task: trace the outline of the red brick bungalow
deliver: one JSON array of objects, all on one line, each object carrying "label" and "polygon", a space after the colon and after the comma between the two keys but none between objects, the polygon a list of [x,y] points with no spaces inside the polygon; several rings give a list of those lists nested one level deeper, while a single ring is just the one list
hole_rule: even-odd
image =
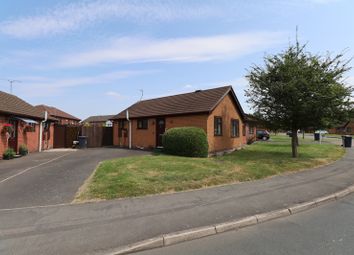
[{"label": "red brick bungalow", "polygon": [[[131,138],[131,148],[140,148],[145,149],[158,147],[162,146],[162,136],[167,129],[178,127],[192,126],[202,128],[207,134],[209,146],[209,151],[211,154],[223,151],[234,150],[242,147],[246,142],[246,138],[245,115],[233,89],[231,85],[217,88],[205,90],[199,90],[189,93],[141,101],[134,104],[112,118],[114,122],[113,127],[113,141],[114,145],[122,147],[129,147],[129,138]],[[127,119],[127,110],[128,112],[131,128]],[[129,135],[129,129],[131,129],[131,135]]]},{"label": "red brick bungalow", "polygon": [[354,133],[354,119],[349,119],[351,120],[347,121],[341,125],[337,127],[333,128],[327,131],[331,134],[349,135],[353,135]]},{"label": "red brick bungalow", "polygon": [[91,116],[82,121],[82,124],[88,126],[97,126],[112,127],[113,124],[111,120],[115,115],[94,115],[96,116]]},{"label": "red brick bungalow", "polygon": [[[34,107],[21,99],[13,95],[0,91],[0,159],[2,156],[4,151],[8,148],[13,148],[17,153],[21,144],[28,146],[29,153],[41,150],[39,144],[40,138],[40,124],[44,118],[44,113]],[[42,136],[42,145],[41,149],[47,149],[53,147],[53,140],[50,133],[53,133],[53,125],[50,125],[50,121],[47,121],[44,125]],[[12,132],[5,132],[8,130],[5,126],[11,126]]]},{"label": "red brick bungalow", "polygon": [[42,105],[37,105],[36,108],[42,112],[43,112],[47,111],[50,117],[54,119],[56,124],[65,125],[79,125],[80,119],[72,115],[57,108],[52,106]]},{"label": "red brick bungalow", "polygon": [[246,141],[248,144],[252,143],[257,140],[256,133],[257,135],[257,128],[259,120],[257,119],[253,116],[249,114],[245,114],[245,119],[246,127],[245,131],[246,133]]}]

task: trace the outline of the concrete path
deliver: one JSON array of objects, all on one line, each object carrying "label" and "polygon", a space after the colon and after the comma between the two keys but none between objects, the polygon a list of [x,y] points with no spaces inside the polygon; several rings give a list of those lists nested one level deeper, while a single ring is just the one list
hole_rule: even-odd
[{"label": "concrete path", "polygon": [[0,161],[0,209],[19,208],[25,207],[42,206],[55,204],[70,203],[73,199],[75,194],[79,188],[92,172],[100,161],[113,158],[129,156],[146,154],[146,152],[119,149],[115,148],[99,148],[97,149],[92,149],[72,151],[64,151],[58,150],[51,152],[35,153],[21,158],[8,161]]},{"label": "concrete path", "polygon": [[268,255],[296,255],[300,254],[323,255],[343,254],[348,255],[352,255],[354,250],[353,235],[354,237],[354,194],[335,202],[295,215],[254,226],[230,232],[172,246],[138,253],[135,255],[182,255],[186,254],[201,255],[228,255],[232,254],[243,255],[257,254]]},{"label": "concrete path", "polygon": [[106,254],[118,247],[163,234],[237,219],[260,213],[274,210],[336,192],[354,184],[354,149],[348,149],[346,156],[341,160],[331,165],[316,169],[270,178],[263,180],[201,190],[197,191],[130,199],[117,200],[88,204],[24,209],[0,210],[0,254]]}]

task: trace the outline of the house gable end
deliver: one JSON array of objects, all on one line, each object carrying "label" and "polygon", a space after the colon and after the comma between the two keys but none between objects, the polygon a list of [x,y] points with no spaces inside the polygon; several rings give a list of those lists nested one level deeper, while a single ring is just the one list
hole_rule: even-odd
[{"label": "house gable end", "polygon": [[237,97],[234,91],[230,85],[230,88],[220,99],[213,107],[210,111],[209,113],[210,115],[225,98],[227,95],[231,95],[231,97],[233,100],[233,101],[235,108],[242,119],[243,120],[245,120],[245,114],[240,103],[239,102]]}]

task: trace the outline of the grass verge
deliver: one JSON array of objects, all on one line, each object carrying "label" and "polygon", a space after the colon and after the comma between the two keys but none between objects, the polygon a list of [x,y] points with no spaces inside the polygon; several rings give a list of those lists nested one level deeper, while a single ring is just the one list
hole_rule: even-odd
[{"label": "grass verge", "polygon": [[201,188],[210,186],[254,180],[291,171],[297,171],[322,165],[335,161],[344,155],[344,149],[337,145],[331,144],[320,144],[314,143],[308,140],[299,146],[299,158],[291,158],[290,138],[283,136],[274,136],[270,142],[259,142],[249,146],[244,149],[224,156],[209,158],[192,158],[163,155],[153,155],[121,158],[102,162],[86,185],[76,196],[75,202],[102,199],[108,199],[141,196],[151,194],[174,192]]}]

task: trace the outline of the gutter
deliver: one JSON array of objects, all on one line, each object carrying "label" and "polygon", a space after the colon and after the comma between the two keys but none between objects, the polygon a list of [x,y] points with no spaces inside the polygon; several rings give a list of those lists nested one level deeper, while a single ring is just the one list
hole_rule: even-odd
[{"label": "gutter", "polygon": [[43,124],[47,121],[48,117],[48,112],[46,111],[45,110],[44,115],[45,115],[44,120],[40,122],[40,126],[39,141],[39,152],[43,151],[42,150],[42,145],[43,129]]},{"label": "gutter", "polygon": [[129,124],[129,148],[130,150],[132,146],[132,142],[131,129],[131,120],[129,118],[129,112],[130,111],[126,110],[126,118]]}]

